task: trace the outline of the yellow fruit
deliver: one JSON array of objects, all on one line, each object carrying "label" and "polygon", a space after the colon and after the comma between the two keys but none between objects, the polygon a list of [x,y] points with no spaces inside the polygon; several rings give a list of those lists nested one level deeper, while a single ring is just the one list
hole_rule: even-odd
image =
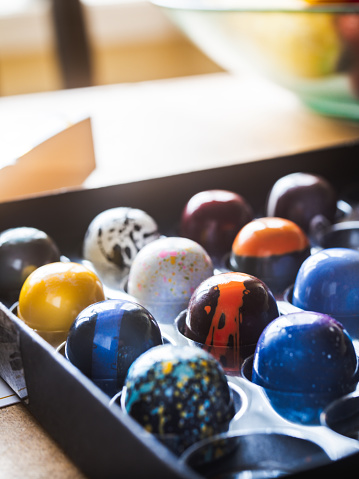
[{"label": "yellow fruit", "polygon": [[293,76],[299,79],[316,78],[332,74],[336,70],[342,46],[335,24],[335,16],[329,13],[310,13],[304,12],[282,13],[271,12],[267,13],[242,14],[232,18],[230,27],[233,31],[232,35],[236,37],[234,44],[238,44],[238,55],[246,54],[248,62],[254,61],[256,65],[273,76],[279,76],[283,79]]}]

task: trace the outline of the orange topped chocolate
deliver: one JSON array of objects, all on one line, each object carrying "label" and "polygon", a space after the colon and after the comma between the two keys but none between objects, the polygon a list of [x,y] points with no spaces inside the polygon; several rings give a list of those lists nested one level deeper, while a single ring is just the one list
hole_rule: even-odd
[{"label": "orange topped chocolate", "polygon": [[232,251],[235,255],[248,256],[258,256],[262,257],[267,256],[287,254],[296,251],[300,251],[309,247],[309,242],[308,238],[301,228],[293,222],[289,220],[276,217],[264,217],[252,221],[247,224],[240,230],[235,239],[232,246]]},{"label": "orange topped chocolate", "polygon": [[275,293],[283,293],[286,288],[293,284],[298,270],[302,263],[310,254],[310,242],[305,232],[295,223],[290,220],[278,217],[263,217],[252,221],[245,225],[238,233],[233,243],[228,265],[232,270],[250,274],[262,280]]}]

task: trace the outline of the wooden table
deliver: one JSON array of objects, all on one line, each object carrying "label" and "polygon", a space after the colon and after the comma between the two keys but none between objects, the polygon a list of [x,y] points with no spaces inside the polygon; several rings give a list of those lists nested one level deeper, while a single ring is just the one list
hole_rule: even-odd
[{"label": "wooden table", "polygon": [[[293,95],[276,87],[248,78],[235,78],[230,75],[221,73],[193,77],[63,91],[5,98],[0,99],[0,121],[10,114],[14,116],[38,111],[62,114],[71,120],[91,116],[97,167],[84,182],[82,187],[88,188],[177,173],[274,157],[359,139],[359,123],[321,117],[303,107]],[[29,478],[76,479],[84,477],[68,460],[20,403],[0,410],[0,478]],[[59,187],[71,186],[70,178],[67,185],[65,180]],[[14,196],[20,194],[14,185]],[[6,130],[0,133],[6,138]]]}]

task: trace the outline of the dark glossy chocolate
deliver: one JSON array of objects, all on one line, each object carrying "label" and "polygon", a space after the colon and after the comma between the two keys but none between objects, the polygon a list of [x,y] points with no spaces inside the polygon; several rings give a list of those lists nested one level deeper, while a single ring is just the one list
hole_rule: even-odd
[{"label": "dark glossy chocolate", "polygon": [[334,222],[336,212],[337,198],[337,193],[331,184],[324,178],[318,175],[301,172],[296,172],[282,177],[275,182],[270,191],[267,199],[266,210],[266,216],[275,216],[285,218],[291,220],[301,227],[308,234],[311,228],[311,223],[314,219],[319,217],[329,222],[330,224]]},{"label": "dark glossy chocolate", "polygon": [[25,280],[36,268],[49,263],[60,261],[60,253],[59,249],[53,240],[44,232],[38,229],[30,227],[14,227],[6,230],[0,233],[0,293],[1,297],[10,298],[15,301]]}]

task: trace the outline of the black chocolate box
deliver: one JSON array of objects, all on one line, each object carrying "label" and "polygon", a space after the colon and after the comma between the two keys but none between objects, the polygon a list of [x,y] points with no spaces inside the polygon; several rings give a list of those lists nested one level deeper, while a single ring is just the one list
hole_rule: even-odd
[{"label": "black chocolate box", "polygon": [[[10,311],[7,304],[0,303],[0,324],[1,336],[7,338],[20,363],[15,380],[9,384],[16,389],[30,411],[65,452],[89,478],[131,477],[136,478],[196,479],[200,476],[180,461],[165,447],[149,435],[143,435],[141,427],[122,413],[120,407],[109,407],[109,398],[64,358],[14,315]],[[167,177],[99,188],[63,192],[0,204],[0,231],[17,226],[32,226],[45,231],[56,241],[63,255],[75,260],[81,257],[81,248],[85,232],[91,220],[103,210],[118,206],[129,206],[143,209],[156,220],[163,235],[176,235],[181,212],[186,202],[193,194],[206,189],[226,189],[238,192],[250,202],[257,216],[264,214],[265,200],[272,185],[280,177],[292,172],[303,171],[322,175],[331,182],[343,199],[358,176],[359,142],[355,142],[294,155],[188,173]],[[346,477],[356,477],[359,464],[359,451],[323,466],[292,474],[292,477],[315,477],[319,474],[341,474]],[[0,369],[5,380],[9,381],[8,368],[4,363]]]}]

